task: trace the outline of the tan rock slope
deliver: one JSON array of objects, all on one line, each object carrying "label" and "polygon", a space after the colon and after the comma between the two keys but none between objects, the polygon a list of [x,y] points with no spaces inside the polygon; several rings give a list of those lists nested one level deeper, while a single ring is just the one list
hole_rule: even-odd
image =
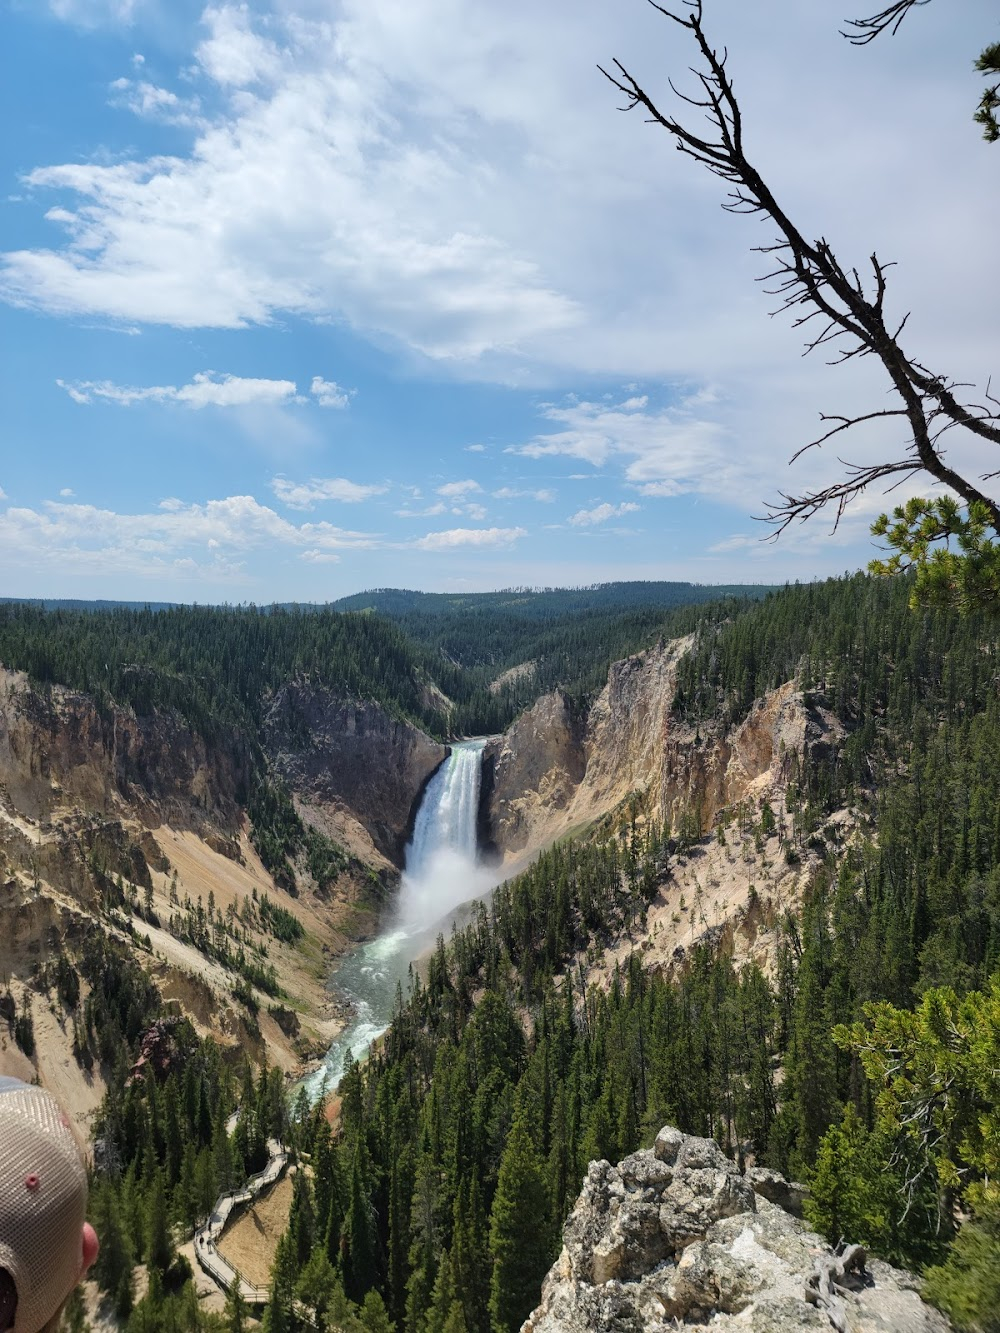
[{"label": "tan rock slope", "polygon": [[802,1192],[771,1171],[750,1170],[745,1177],[712,1140],[688,1136],[668,1126],[658,1134],[653,1149],[632,1154],[615,1167],[605,1161],[591,1162],[582,1190],[566,1224],[562,1253],[544,1281],[541,1303],[524,1324],[521,1333],[667,1333],[682,1328],[702,1328],[725,1333],[947,1333],[949,1322],[920,1299],[918,1279],[855,1250],[840,1257],[783,1206],[798,1204]]},{"label": "tan rock slope", "polygon": [[[353,704],[303,685],[291,685],[274,700],[268,722],[273,767],[287,780],[302,817],[338,841],[357,859],[321,894],[301,866],[298,898],[277,888],[251,843],[242,804],[252,770],[248,744],[240,734],[220,727],[210,743],[169,713],[145,717],[61,687],[36,688],[22,674],[0,670],[0,1005],[0,1072],[38,1080],[52,1089],[84,1127],[104,1092],[99,1068],[84,1070],[73,1055],[73,1014],[60,1002],[50,971],[60,954],[74,963],[90,931],[102,931],[132,948],[166,1000],[192,1020],[199,1031],[291,1070],[325,1049],[343,1022],[325,987],[332,957],[376,928],[371,884],[391,885],[421,789],[447,751],[414,728],[367,704]],[[213,911],[233,943],[276,970],[287,999],[267,995],[189,941],[173,921]],[[264,899],[294,916],[305,933],[295,944],[277,938],[260,909]],[[30,1014],[35,1043],[17,1042],[11,1015]]]},{"label": "tan rock slope", "polygon": [[608,682],[585,716],[575,712],[571,701],[559,692],[543,696],[500,737],[487,746],[484,761],[484,798],[490,839],[506,858],[514,859],[528,847],[538,847],[617,808],[633,793],[643,793],[646,810],[676,827],[685,812],[694,815],[702,833],[710,830],[720,809],[783,785],[792,756],[839,742],[841,725],[826,711],[808,705],[793,681],[786,683],[757,702],[746,719],[728,733],[699,736],[695,729],[678,722],[672,712],[677,666],[692,641],[686,638],[666,642],[612,665]]}]

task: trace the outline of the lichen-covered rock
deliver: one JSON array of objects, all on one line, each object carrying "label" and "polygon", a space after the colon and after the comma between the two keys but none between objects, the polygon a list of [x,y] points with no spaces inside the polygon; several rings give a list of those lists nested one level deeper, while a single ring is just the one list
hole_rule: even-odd
[{"label": "lichen-covered rock", "polygon": [[[544,1282],[541,1303],[524,1324],[522,1333],[666,1333],[679,1327],[710,1328],[715,1333],[828,1333],[837,1326],[829,1310],[806,1299],[807,1280],[821,1259],[833,1255],[826,1243],[772,1198],[801,1207],[803,1190],[773,1172],[754,1168],[744,1177],[714,1142],[665,1127],[651,1150],[632,1154],[615,1167],[604,1161],[591,1163],[580,1195],[565,1227],[563,1251]],[[838,1290],[838,1309],[845,1333],[947,1333],[949,1322],[921,1301],[917,1278],[872,1259],[857,1280],[858,1290]]]},{"label": "lichen-covered rock", "polygon": [[805,1186],[797,1182],[788,1181],[776,1171],[761,1167],[751,1167],[745,1174],[745,1178],[756,1194],[762,1196],[796,1217],[803,1218],[803,1206],[807,1192]]}]

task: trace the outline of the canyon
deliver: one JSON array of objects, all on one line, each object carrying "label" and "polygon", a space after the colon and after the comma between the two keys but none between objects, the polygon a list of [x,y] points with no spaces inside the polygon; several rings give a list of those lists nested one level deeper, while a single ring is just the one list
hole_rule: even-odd
[{"label": "canyon", "polygon": [[[276,885],[255,848],[245,803],[252,770],[251,742],[236,728],[216,728],[210,741],[169,711],[145,715],[61,686],[36,687],[24,675],[5,670],[0,680],[0,970],[16,1008],[30,1003],[37,1036],[31,1058],[6,1033],[0,1039],[0,1071],[38,1078],[66,1101],[85,1125],[104,1091],[99,1074],[75,1069],[71,1024],[45,996],[44,959],[78,948],[89,931],[101,928],[138,951],[164,1000],[232,1049],[245,1048],[295,1074],[323,1052],[348,1018],[325,984],[332,966],[353,944],[372,938],[395,899],[405,849],[424,790],[449,753],[448,746],[375,703],[351,699],[305,678],[288,681],[267,703],[262,733],[269,769],[285,784],[302,823],[334,840],[346,853],[334,882],[320,887],[297,862],[295,896]],[[497,879],[522,867],[541,849],[612,814],[695,828],[685,855],[676,855],[639,931],[610,945],[591,968],[591,980],[607,981],[615,962],[640,947],[649,963],[673,966],[696,941],[728,929],[730,942],[766,962],[769,944],[760,909],[761,894],[772,919],[794,900],[810,870],[810,856],[790,867],[781,856],[783,794],[795,758],[838,746],[842,729],[830,714],[807,703],[792,681],[765,695],[736,728],[698,731],[674,718],[676,668],[691,641],[668,640],[612,665],[605,686],[587,708],[558,691],[544,695],[483,750],[478,839]],[[280,904],[302,927],[300,944],[272,937],[258,920],[244,928],[249,942],[276,967],[288,999],[275,1003],[258,991],[251,1013],[235,994],[233,973],[167,925],[186,903],[239,917],[263,895]],[[778,826],[758,853],[725,826],[717,839],[704,840],[726,810],[764,801],[778,808]],[[110,884],[141,914],[104,909]]]}]

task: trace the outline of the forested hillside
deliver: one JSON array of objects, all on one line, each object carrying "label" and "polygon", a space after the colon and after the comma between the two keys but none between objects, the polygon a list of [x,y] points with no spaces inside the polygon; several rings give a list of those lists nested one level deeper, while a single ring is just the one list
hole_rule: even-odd
[{"label": "forested hillside", "polygon": [[455,704],[451,723],[456,734],[488,734],[501,730],[540,695],[558,687],[573,695],[586,696],[603,686],[610,664],[642,648],[659,634],[669,637],[685,633],[694,625],[693,607],[712,603],[715,615],[726,614],[721,608],[762,598],[771,589],[756,585],[704,585],[662,582],[621,582],[576,589],[512,589],[495,593],[443,594],[380,588],[345,598],[334,604],[341,610],[370,610],[390,618],[428,652],[429,669]]},{"label": "forested hillside", "polygon": [[162,707],[176,710],[197,729],[206,732],[221,723],[256,729],[267,695],[288,679],[304,673],[333,684],[346,695],[372,699],[391,710],[438,727],[442,718],[424,706],[420,689],[421,655],[392,624],[380,618],[327,612],[301,613],[245,608],[174,607],[164,610],[118,608],[111,611],[44,611],[29,604],[0,604],[0,662],[43,683],[59,683],[133,707],[140,715]]},{"label": "forested hillside", "polygon": [[[699,613],[694,646],[679,677],[676,712],[697,722],[699,741],[742,717],[760,691],[796,675],[812,700],[835,712],[847,731],[845,743],[793,768],[783,806],[724,812],[712,836],[755,841],[782,833],[784,857],[818,854],[801,910],[768,920],[759,905],[753,921],[774,934],[773,964],[763,969],[732,954],[732,935],[711,933],[674,966],[647,970],[637,949],[604,988],[588,985],[589,964],[605,947],[641,930],[647,904],[664,889],[698,833],[662,827],[637,799],[586,834],[553,847],[438,948],[397,1001],[396,1021],[365,1064],[350,1067],[341,1085],[339,1127],[300,1103],[292,1130],[312,1169],[297,1176],[289,1230],[279,1246],[264,1326],[272,1331],[337,1326],[425,1333],[514,1333],[537,1300],[542,1277],[558,1251],[561,1224],[590,1158],[616,1158],[647,1142],[664,1122],[717,1139],[726,1152],[811,1181],[810,1218],[835,1242],[843,1235],[910,1267],[933,1265],[928,1288],[971,1330],[995,1265],[995,1188],[1000,1122],[996,1045],[1000,1014],[994,980],[1000,965],[1000,701],[996,634],[992,622],[908,609],[906,585],[858,577],[777,592],[759,605]],[[161,1175],[168,1208],[180,1222],[199,1212],[183,1163],[161,1132],[142,1153],[129,1122],[158,1115],[159,1091],[138,1085],[104,1123],[131,1169],[100,1206],[128,1211]],[[234,1151],[212,1128],[218,1094],[211,1091],[198,1134],[208,1180],[223,1180]],[[844,848],[828,819],[846,806],[854,812],[856,837]],[[254,1117],[280,1117],[263,1085],[243,1093]]]},{"label": "forested hillside", "polygon": [[[801,914],[781,920],[777,965],[770,978],[705,946],[673,978],[645,972],[636,953],[606,994],[582,990],[581,951],[612,939],[636,918],[669,871],[667,829],[608,828],[548,853],[432,958],[425,985],[416,980],[381,1051],[344,1081],[344,1133],[333,1155],[338,1171],[369,1199],[364,1237],[356,1233],[362,1213],[336,1210],[309,1225],[342,1239],[342,1272],[351,1296],[376,1282],[400,1327],[514,1330],[537,1299],[538,1283],[557,1252],[560,1223],[590,1158],[628,1153],[669,1120],[688,1132],[715,1136],[728,1152],[815,1179],[813,1218],[836,1241],[842,1233],[910,1265],[943,1258],[959,1217],[940,1202],[989,1175],[990,1151],[975,1152],[956,1130],[940,1139],[907,1137],[906,1097],[934,1099],[941,1089],[888,1089],[865,1079],[855,1037],[833,1026],[863,1019],[871,1000],[911,1009],[931,987],[950,986],[960,996],[985,985],[1000,963],[1000,831],[996,803],[1000,742],[996,641],[992,624],[908,610],[906,586],[858,578],[784,591],[724,622],[705,620],[676,702],[709,728],[741,715],[757,692],[795,673],[850,729],[844,753],[801,773],[788,798],[794,836],[824,844],[824,818],[845,803],[861,807],[865,836],[815,874]],[[995,1144],[1000,1116],[984,1053],[977,1094],[974,1055],[954,1044],[966,1060],[967,1121],[986,1116],[979,1134]]]}]

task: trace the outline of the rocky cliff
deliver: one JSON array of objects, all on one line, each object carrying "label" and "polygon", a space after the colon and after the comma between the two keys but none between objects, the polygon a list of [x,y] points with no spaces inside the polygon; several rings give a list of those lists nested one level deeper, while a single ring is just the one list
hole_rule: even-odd
[{"label": "rocky cliff", "polygon": [[249,752],[243,737],[221,729],[211,744],[173,716],[158,713],[144,718],[112,705],[99,709],[92,697],[61,687],[34,689],[22,674],[0,669],[0,782],[12,807],[31,820],[47,823],[55,811],[74,806],[94,814],[113,815],[125,809],[151,827],[164,822],[183,828],[213,828],[235,833],[242,815],[238,795],[249,775]]},{"label": "rocky cliff", "polygon": [[791,1186],[774,1172],[753,1169],[742,1175],[712,1140],[690,1137],[669,1126],[660,1131],[652,1150],[634,1153],[615,1167],[604,1161],[591,1163],[580,1195],[565,1226],[563,1251],[544,1281],[541,1303],[524,1324],[521,1333],[663,1333],[680,1328],[711,1328],[714,1333],[807,1333],[947,1333],[949,1322],[920,1299],[918,1279],[867,1256],[856,1246],[839,1255],[788,1210],[801,1202],[801,1187]]},{"label": "rocky cliff", "polygon": [[679,638],[612,665],[607,684],[584,716],[575,715],[569,700],[557,692],[543,697],[485,750],[486,808],[483,823],[499,852],[513,857],[528,847],[537,847],[614,809],[634,792],[644,793],[646,810],[676,827],[684,814],[693,815],[706,833],[721,809],[752,795],[763,795],[783,782],[794,756],[838,744],[842,728],[833,716],[810,705],[791,681],[759,700],[744,721],[727,732],[707,731],[704,735],[675,718],[672,711],[677,665],[691,641]]},{"label": "rocky cliff", "polygon": [[[99,1070],[90,1076],[73,1058],[73,1025],[48,1002],[45,964],[61,954],[78,960],[89,932],[103,931],[136,951],[164,998],[225,1044],[248,1048],[289,1070],[326,1048],[342,1021],[325,989],[330,957],[376,928],[370,867],[385,881],[396,873],[415,802],[447,749],[373,705],[350,703],[302,683],[289,685],[273,699],[265,731],[271,765],[287,782],[302,816],[352,852],[319,893],[302,864],[297,898],[278,889],[253,847],[244,806],[253,769],[250,739],[220,725],[208,740],[168,711],[144,716],[64,687],[37,687],[21,674],[0,669],[0,993],[34,1010],[34,1052],[19,1049],[7,1024],[0,1021],[0,1072],[43,1081],[80,1118],[91,1114],[103,1090]],[[212,941],[231,940],[230,959],[247,945],[276,972],[289,999],[252,988]],[[299,920],[302,944],[278,936],[258,907],[265,896]],[[215,923],[206,936],[191,925],[211,912]]]},{"label": "rocky cliff", "polygon": [[273,764],[297,797],[303,814],[364,857],[372,851],[399,868],[419,799],[428,780],[447,755],[447,747],[431,739],[411,723],[391,716],[377,704],[345,700],[309,682],[293,682],[280,689],[267,712],[264,728],[265,743]]}]

